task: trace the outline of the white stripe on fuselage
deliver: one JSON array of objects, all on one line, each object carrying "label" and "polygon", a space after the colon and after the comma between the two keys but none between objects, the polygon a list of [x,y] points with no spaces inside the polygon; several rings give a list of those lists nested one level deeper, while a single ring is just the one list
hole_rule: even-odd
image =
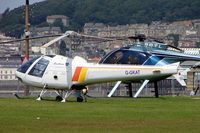
[{"label": "white stripe on fuselage", "polygon": [[[122,80],[120,81],[129,80],[141,80],[153,78],[158,77],[162,77],[167,75],[171,75],[177,73],[177,69],[173,66],[161,67],[155,66],[139,66],[121,65],[101,65],[99,64],[95,65],[90,65],[80,66],[88,69],[83,83],[81,84],[90,84],[95,83],[108,82]],[[158,73],[153,73],[157,71]]]}]

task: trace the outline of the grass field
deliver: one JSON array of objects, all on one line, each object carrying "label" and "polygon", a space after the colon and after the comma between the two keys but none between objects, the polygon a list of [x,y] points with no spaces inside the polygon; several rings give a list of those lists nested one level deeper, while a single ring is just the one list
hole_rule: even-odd
[{"label": "grass field", "polygon": [[132,132],[143,133],[180,133],[200,133],[200,99],[195,99],[188,97],[162,97],[158,98],[143,98],[133,99],[129,98],[93,99],[88,99],[88,102],[78,103],[73,99],[65,103],[60,103],[52,100],[36,101],[33,99],[28,99],[18,100],[13,98],[9,99],[0,98],[0,133],[62,133],[70,132],[71,133],[105,132],[126,133]]}]

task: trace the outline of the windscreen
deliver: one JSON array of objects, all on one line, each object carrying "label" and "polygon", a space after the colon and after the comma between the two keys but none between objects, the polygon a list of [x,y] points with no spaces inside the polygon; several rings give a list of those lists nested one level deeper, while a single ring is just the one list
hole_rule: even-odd
[{"label": "windscreen", "polygon": [[42,77],[49,63],[49,61],[43,58],[39,60],[30,71],[29,74],[30,75],[38,77]]},{"label": "windscreen", "polygon": [[33,58],[21,65],[17,70],[18,71],[23,73],[27,73],[26,72],[28,69],[33,63],[34,62],[40,57],[36,57],[34,58]]}]

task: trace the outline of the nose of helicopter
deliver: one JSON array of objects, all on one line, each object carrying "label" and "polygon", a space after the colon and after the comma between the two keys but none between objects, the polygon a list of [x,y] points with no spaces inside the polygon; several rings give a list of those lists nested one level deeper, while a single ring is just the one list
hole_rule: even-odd
[{"label": "nose of helicopter", "polygon": [[17,79],[21,82],[23,82],[23,80],[25,76],[25,74],[18,71],[17,70],[15,74]]},{"label": "nose of helicopter", "polygon": [[25,63],[18,67],[18,69],[17,69],[15,74],[18,79],[19,80],[23,82],[25,77],[25,75],[27,71],[31,66],[39,57],[36,57],[30,60],[25,62]]}]

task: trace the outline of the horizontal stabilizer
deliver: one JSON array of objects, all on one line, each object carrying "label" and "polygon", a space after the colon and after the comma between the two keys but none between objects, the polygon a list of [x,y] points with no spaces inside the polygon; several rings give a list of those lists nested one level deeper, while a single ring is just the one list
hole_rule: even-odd
[{"label": "horizontal stabilizer", "polygon": [[186,82],[184,81],[184,77],[182,76],[187,75],[187,72],[191,70],[188,68],[187,69],[183,71],[184,70],[179,70],[177,74],[173,75],[173,76],[181,85],[182,86],[186,86]]},{"label": "horizontal stabilizer", "polygon": [[176,74],[172,76],[179,82],[181,86],[186,86],[186,84],[184,80],[182,75]]}]

